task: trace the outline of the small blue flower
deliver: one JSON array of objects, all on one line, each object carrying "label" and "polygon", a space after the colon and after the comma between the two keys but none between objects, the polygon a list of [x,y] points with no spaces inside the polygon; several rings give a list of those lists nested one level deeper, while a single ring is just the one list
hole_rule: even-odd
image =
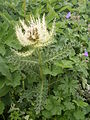
[{"label": "small blue flower", "polygon": [[66,16],[66,17],[68,20],[71,16],[71,12],[68,12]]},{"label": "small blue flower", "polygon": [[87,57],[88,57],[88,53],[86,49],[85,48],[84,56]]}]

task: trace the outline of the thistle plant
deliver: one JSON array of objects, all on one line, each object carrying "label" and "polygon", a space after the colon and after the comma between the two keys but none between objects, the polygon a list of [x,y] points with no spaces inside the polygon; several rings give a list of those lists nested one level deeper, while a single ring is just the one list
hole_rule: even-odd
[{"label": "thistle plant", "polygon": [[[31,95],[33,93],[35,93],[35,98],[34,100],[35,104],[34,109],[35,107],[36,114],[40,113],[40,112],[43,108],[47,95],[49,87],[49,84],[51,84],[47,78],[47,77],[44,70],[46,66],[49,67],[53,65],[55,61],[60,60],[63,58],[67,57],[67,55],[71,54],[72,45],[70,43],[62,46],[62,48],[58,45],[52,44],[54,43],[55,29],[55,19],[53,22],[51,31],[47,28],[45,20],[45,16],[44,14],[41,20],[38,16],[38,19],[33,18],[35,17],[30,17],[30,23],[29,21],[27,26],[27,23],[26,25],[24,20],[20,20],[20,23],[15,27],[16,33],[17,38],[20,43],[23,47],[27,49],[27,51],[23,52],[17,51],[13,49],[13,53],[15,53],[9,57],[9,60],[12,64],[13,62],[15,66],[19,66],[19,70],[23,70],[24,72],[29,74],[30,76],[30,80],[35,80],[36,86],[31,91]],[[58,81],[54,81],[53,83],[57,82]],[[24,82],[23,81],[23,86],[24,86]],[[21,87],[24,88],[26,88],[25,87]],[[34,92],[33,91],[36,91]]]},{"label": "thistle plant", "polygon": [[[38,19],[33,18],[35,17],[30,17],[30,21],[28,21],[28,24],[30,25],[25,24],[25,21],[24,20],[20,20],[20,24],[19,24],[15,27],[16,33],[17,38],[22,46],[24,47],[28,47],[28,50],[25,52],[21,52],[14,50],[13,51],[17,56],[21,57],[25,57],[26,59],[27,60],[29,56],[31,57],[35,52],[37,53],[36,56],[37,56],[37,60],[39,72],[39,79],[40,77],[39,85],[37,85],[37,91],[36,96],[37,94],[36,101],[36,105],[35,107],[36,113],[39,113],[43,107],[42,108],[42,103],[43,105],[46,97],[46,92],[47,94],[46,90],[48,86],[46,85],[47,83],[44,75],[43,74],[43,70],[42,65],[43,67],[43,61],[45,60],[43,60],[41,52],[44,47],[46,47],[54,42],[53,37],[54,39],[55,31],[55,21],[53,21],[53,23],[51,31],[48,30],[46,24],[45,19],[45,15],[43,15],[42,20],[38,17]],[[31,48],[33,49],[30,49]]]}]

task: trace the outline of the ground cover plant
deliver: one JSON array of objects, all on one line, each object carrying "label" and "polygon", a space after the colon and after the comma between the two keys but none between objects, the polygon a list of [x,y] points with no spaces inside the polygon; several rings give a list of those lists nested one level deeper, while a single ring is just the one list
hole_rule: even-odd
[{"label": "ground cover plant", "polygon": [[90,59],[90,14],[90,0],[0,0],[0,120],[90,120]]}]

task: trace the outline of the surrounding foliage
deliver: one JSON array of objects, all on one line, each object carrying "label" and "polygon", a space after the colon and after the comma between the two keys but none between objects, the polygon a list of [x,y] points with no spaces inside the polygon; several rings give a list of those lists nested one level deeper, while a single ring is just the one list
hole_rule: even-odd
[{"label": "surrounding foliage", "polygon": [[[90,118],[90,59],[90,16],[90,0],[0,0],[0,120],[89,120]],[[24,51],[28,48],[23,48],[20,44],[16,36],[15,31],[15,27],[20,19],[27,21],[30,19],[30,15],[34,15],[36,19],[39,15],[42,19],[43,14],[45,13],[48,30],[51,28],[53,20],[56,19],[55,36],[54,38],[55,42],[47,47],[43,47],[40,51],[40,56],[37,51],[31,56],[25,57],[21,57],[13,53],[12,49],[19,51]],[[41,72],[44,78],[41,81]],[[70,11],[71,15],[67,17],[67,15]],[[39,72],[40,68],[42,71]]]}]

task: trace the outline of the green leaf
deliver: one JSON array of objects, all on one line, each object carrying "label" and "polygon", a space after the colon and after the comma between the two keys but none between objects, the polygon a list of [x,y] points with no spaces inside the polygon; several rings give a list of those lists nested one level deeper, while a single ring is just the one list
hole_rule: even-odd
[{"label": "green leaf", "polygon": [[5,85],[4,87],[0,89],[0,97],[5,96],[9,91],[10,89],[11,88]]},{"label": "green leaf", "polygon": [[66,110],[76,109],[75,108],[75,107],[73,103],[66,101],[65,103],[64,101],[65,109]]},{"label": "green leaf", "polygon": [[14,28],[13,30],[12,27],[13,26],[9,27],[7,34],[8,32],[8,36],[5,36],[4,40],[5,38],[5,44],[16,49],[17,51],[17,49],[21,49],[21,46],[19,42],[16,37],[15,32]]},{"label": "green leaf", "polygon": [[0,89],[4,87],[5,83],[5,79],[0,78]]},{"label": "green leaf", "polygon": [[52,74],[51,70],[49,68],[45,68],[44,67],[43,72],[45,75],[50,74]]},{"label": "green leaf", "polygon": [[9,69],[4,60],[0,55],[0,71],[2,74],[3,75],[7,77],[9,80],[11,77],[11,73],[10,75]]},{"label": "green leaf", "polygon": [[47,99],[45,108],[49,111],[52,110],[53,106],[53,105],[50,99]]},{"label": "green leaf", "polygon": [[50,69],[46,67],[47,68],[44,68],[43,72],[46,76],[48,74],[53,76],[57,76],[59,74],[63,73],[63,72],[62,68],[59,67],[54,65],[52,68],[52,70],[50,70]]},{"label": "green leaf", "polygon": [[52,115],[50,111],[45,110],[45,111],[42,112],[42,115],[46,118],[50,118]]},{"label": "green leaf", "polygon": [[87,107],[88,105],[89,104],[81,100],[74,100],[72,101],[78,105],[76,106],[83,107]]},{"label": "green leaf", "polygon": [[57,66],[64,68],[73,68],[73,62],[69,60],[63,60],[61,61],[56,63]]},{"label": "green leaf", "polygon": [[57,106],[55,107],[51,110],[52,115],[61,115],[61,110],[60,105],[58,108]]},{"label": "green leaf", "polygon": [[47,99],[45,107],[46,110],[50,112],[51,115],[61,115],[61,111],[62,109],[60,105],[60,101],[59,100],[58,101],[56,97],[52,96],[51,95],[49,99]]},{"label": "green leaf", "polygon": [[5,107],[3,102],[1,100],[0,103],[0,114],[2,114],[4,110]]},{"label": "green leaf", "polygon": [[58,18],[60,17],[58,15],[55,11],[53,7],[52,9],[52,6],[48,4],[47,7],[47,8],[49,12],[46,17],[46,19],[48,23],[52,21],[53,19]]},{"label": "green leaf", "polygon": [[6,52],[4,45],[0,44],[0,54],[4,56]]},{"label": "green leaf", "polygon": [[9,26],[7,22],[2,22],[4,23],[0,23],[0,40],[1,44],[3,40],[4,42],[4,37],[6,34]]},{"label": "green leaf", "polygon": [[87,84],[87,79],[86,79],[82,77],[82,86],[84,90]]},{"label": "green leaf", "polygon": [[83,111],[79,110],[78,110],[74,112],[74,116],[76,119],[77,120],[85,120],[84,113]]},{"label": "green leaf", "polygon": [[61,12],[67,9],[70,11],[72,10],[71,6],[67,6],[69,5],[63,7],[58,11]]},{"label": "green leaf", "polygon": [[14,87],[18,86],[19,85],[20,85],[21,76],[20,73],[16,72],[15,72],[13,73],[12,74],[12,79],[9,80],[9,78],[6,82],[6,85],[10,85]]}]

